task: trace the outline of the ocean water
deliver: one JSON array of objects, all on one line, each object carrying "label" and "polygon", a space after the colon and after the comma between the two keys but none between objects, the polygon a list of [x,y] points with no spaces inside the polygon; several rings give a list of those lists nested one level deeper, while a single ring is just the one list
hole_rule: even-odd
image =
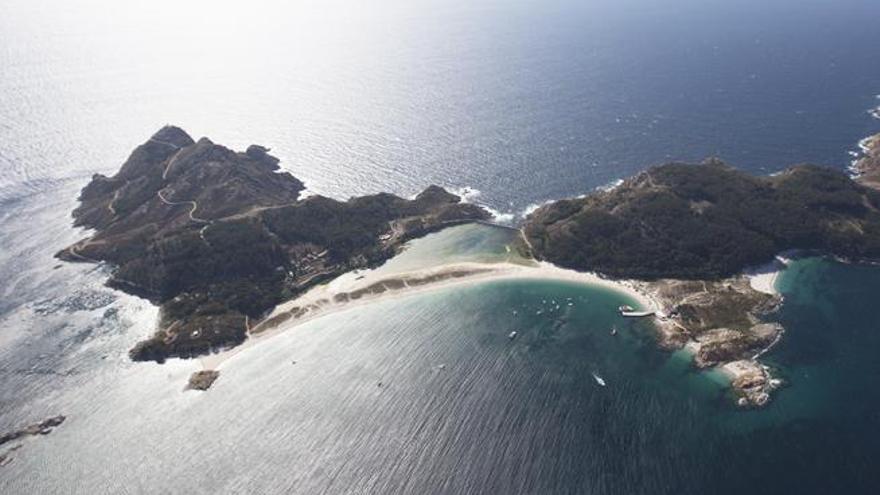
[{"label": "ocean water", "polygon": [[[310,493],[875,493],[878,474],[877,318],[872,303],[880,287],[880,269],[817,259],[797,260],[778,282],[787,299],[778,316],[789,332],[767,358],[789,382],[765,411],[741,412],[731,407],[722,377],[692,370],[685,355],[657,351],[650,328],[618,320],[613,310],[626,298],[600,289],[553,282],[504,282],[456,288],[368,306],[316,320],[244,351],[223,364],[221,378],[207,394],[181,391],[198,362],[131,363],[126,350],[152,330],[158,312],[146,302],[103,288],[109,267],[57,263],[51,254],[88,233],[69,227],[77,193],[94,172],[113,173],[135,146],[167,122],[239,149],[255,142],[269,146],[312,191],[340,198],[383,190],[410,196],[432,182],[460,191],[515,221],[529,207],[544,200],[583,193],[663,161],[716,155],[758,174],[806,161],[845,169],[857,141],[880,127],[867,111],[880,105],[875,0],[742,1],[514,1],[250,2],[214,1],[127,3],[98,0],[7,0],[0,22],[0,433],[62,413],[69,420],[47,437],[29,439],[0,470],[0,493],[292,492]],[[417,242],[384,269],[399,271],[446,261],[503,261],[511,232],[468,225]]]}]

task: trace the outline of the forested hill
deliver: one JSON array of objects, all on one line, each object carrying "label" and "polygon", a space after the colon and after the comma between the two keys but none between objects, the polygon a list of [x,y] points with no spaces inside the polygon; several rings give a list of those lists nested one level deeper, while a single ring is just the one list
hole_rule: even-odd
[{"label": "forested hill", "polygon": [[615,189],[581,198],[557,201],[542,207],[528,217],[524,230],[537,256],[565,267],[593,271],[616,277],[647,279],[668,278],[696,279],[719,278],[734,274],[749,266],[766,263],[778,252],[794,249],[816,250],[847,258],[880,258],[880,192],[860,184],[840,172],[810,165],[798,165],[771,177],[750,176],[715,159],[699,165],[675,163],[654,167],[631,178]]}]

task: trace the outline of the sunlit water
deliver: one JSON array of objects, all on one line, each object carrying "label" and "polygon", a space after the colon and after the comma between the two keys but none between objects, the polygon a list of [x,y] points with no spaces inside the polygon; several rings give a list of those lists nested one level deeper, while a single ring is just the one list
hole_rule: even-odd
[{"label": "sunlit water", "polygon": [[[874,493],[878,450],[877,341],[873,297],[880,289],[879,269],[799,260],[779,282],[787,301],[779,316],[788,329],[784,342],[767,357],[790,383],[765,411],[741,413],[731,407],[719,375],[692,371],[685,356],[656,351],[650,328],[623,322],[613,313],[622,296],[593,288],[552,282],[509,282],[459,287],[364,307],[322,318],[249,348],[223,364],[219,381],[208,393],[181,392],[197,362],[131,363],[125,352],[153,329],[157,312],[147,303],[102,287],[108,268],[57,263],[52,253],[86,234],[69,227],[77,192],[94,172],[112,173],[131,150],[165,122],[240,149],[254,141],[272,147],[286,168],[305,180],[310,190],[340,198],[383,190],[409,196],[430,183],[482,191],[472,199],[514,216],[544,199],[580,194],[661,161],[718,155],[753,172],[769,173],[793,162],[809,161],[845,168],[856,140],[878,129],[865,110],[877,106],[880,67],[871,48],[880,44],[875,1],[617,2],[147,2],[10,0],[0,17],[0,432],[64,413],[69,420],[49,436],[29,439],[0,472],[2,493],[289,491],[301,493],[516,492],[547,493]],[[510,231],[464,227],[418,242],[384,269],[400,272],[444,261],[506,261]]]}]

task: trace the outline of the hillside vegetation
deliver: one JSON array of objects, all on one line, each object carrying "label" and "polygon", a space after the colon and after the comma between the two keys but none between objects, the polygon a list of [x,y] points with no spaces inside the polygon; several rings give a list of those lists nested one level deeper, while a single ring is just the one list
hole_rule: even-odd
[{"label": "hillside vegetation", "polygon": [[628,180],[612,191],[596,193],[583,198],[557,201],[541,208],[528,217],[524,230],[537,256],[569,268],[594,271],[612,276],[650,280],[659,278],[712,279],[730,276],[749,266],[766,263],[777,253],[792,249],[815,250],[846,258],[880,258],[880,192],[855,182],[840,172],[809,165],[796,166],[770,178],[752,176],[716,160],[699,165],[674,163],[652,168]]}]

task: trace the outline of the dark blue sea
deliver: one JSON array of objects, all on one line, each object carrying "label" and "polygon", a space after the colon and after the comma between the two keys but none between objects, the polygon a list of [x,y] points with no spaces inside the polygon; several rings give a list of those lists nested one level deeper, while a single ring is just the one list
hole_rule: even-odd
[{"label": "dark blue sea", "polygon": [[[685,355],[657,350],[650,326],[619,321],[614,310],[626,297],[597,287],[550,281],[496,281],[384,301],[320,318],[248,348],[222,364],[220,381],[206,394],[181,391],[197,360],[132,364],[126,350],[153,330],[158,312],[149,303],[102,287],[110,268],[58,263],[51,254],[89,233],[71,228],[70,212],[92,173],[113,174],[131,150],[166,123],[237,149],[263,143],[313,192],[339,198],[384,190],[410,196],[431,183],[459,191],[513,225],[542,201],[591,192],[654,164],[716,156],[756,174],[769,174],[804,161],[847,170],[860,139],[880,130],[870,111],[880,107],[880,7],[876,0],[464,1],[211,1],[5,0],[0,13],[0,433],[62,413],[69,419],[52,434],[22,442],[0,469],[0,493],[307,493],[872,494],[880,491],[880,392],[880,320],[874,306],[880,287],[880,269],[815,258],[796,260],[777,282],[786,300],[776,317],[788,328],[783,341],[764,358],[787,382],[767,409],[743,412],[732,406],[723,376],[694,370]],[[504,254],[505,234],[486,228],[464,229],[429,238],[411,248],[412,257],[487,261]]]}]

